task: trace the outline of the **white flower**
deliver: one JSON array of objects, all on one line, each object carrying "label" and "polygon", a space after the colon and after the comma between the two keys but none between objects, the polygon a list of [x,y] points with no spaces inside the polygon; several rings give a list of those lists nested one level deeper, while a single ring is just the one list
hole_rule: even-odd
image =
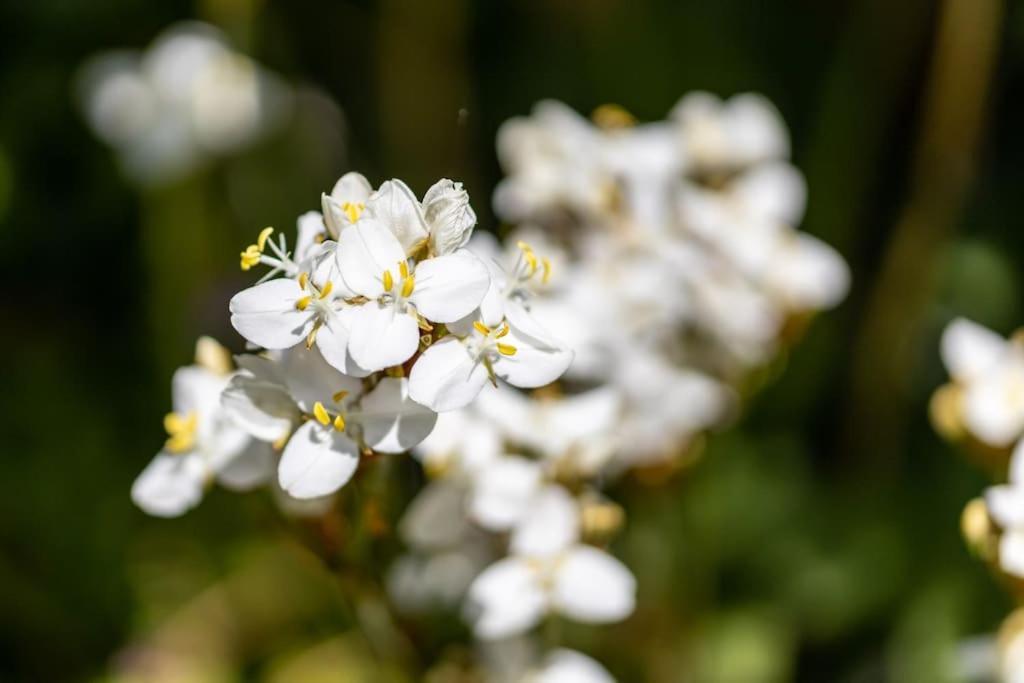
[{"label": "white flower", "polygon": [[699,170],[713,172],[726,171],[773,159],[787,158],[789,154],[789,139],[784,122],[775,107],[764,97],[750,93],[737,95],[725,101],[707,92],[694,92],[683,97],[669,115],[677,122],[690,164]]},{"label": "white flower", "polygon": [[467,315],[479,305],[489,285],[487,270],[480,261],[464,249],[413,264],[409,261],[399,241],[389,229],[375,220],[367,219],[358,222],[341,234],[337,251],[337,264],[348,290],[368,301],[353,308],[349,350],[358,365],[371,371],[402,364],[417,351],[422,328],[429,331],[431,322],[452,323]]},{"label": "white flower", "polygon": [[540,387],[555,381],[567,370],[572,361],[573,353],[558,343],[522,310],[520,315],[492,328],[477,319],[470,324],[449,324],[449,335],[432,344],[416,362],[410,374],[410,392],[415,400],[439,412],[464,407],[474,400],[488,381],[498,377],[514,386],[525,388]]},{"label": "white flower", "polygon": [[468,595],[468,612],[477,636],[484,639],[502,638],[521,633],[537,625],[546,614],[553,612],[578,621],[592,623],[606,623],[619,621],[630,615],[634,609],[636,584],[634,577],[624,565],[607,553],[590,546],[573,545],[556,555],[541,558],[512,556],[499,561],[489,567],[474,580]]},{"label": "white flower", "polygon": [[356,222],[366,208],[366,204],[373,192],[372,187],[364,176],[357,172],[348,172],[337,181],[330,194],[321,194],[321,202],[324,221],[331,238],[337,240],[343,229]]},{"label": "white flower", "polygon": [[280,486],[293,497],[303,499],[328,495],[343,486],[355,472],[361,452],[360,444],[381,453],[398,453],[410,449],[427,436],[433,427],[436,415],[408,398],[407,379],[384,376],[370,392],[363,394],[361,381],[342,374],[328,364],[318,352],[300,347],[283,352],[278,360],[250,356],[238,359],[244,370],[224,392],[223,403],[239,423],[252,434],[268,440],[287,440],[278,468]]},{"label": "white flower", "polygon": [[229,488],[244,490],[265,483],[272,466],[272,455],[268,445],[252,439],[220,407],[220,396],[231,376],[197,365],[177,369],[172,381],[173,412],[164,417],[164,426],[169,436],[164,448],[135,480],[131,492],[132,500],[149,514],[166,517],[181,515],[199,503],[208,484],[215,479]]},{"label": "white flower", "polygon": [[1024,350],[1018,342],[1005,340],[975,323],[957,318],[944,332],[941,344],[943,360],[953,377],[963,387],[962,408],[962,419],[971,434],[985,443],[995,447],[1006,447],[1014,443],[1024,431]]},{"label": "white flower", "polygon": [[367,207],[368,217],[374,218],[389,227],[405,251],[410,256],[424,248],[430,256],[440,256],[450,254],[463,247],[471,237],[476,221],[476,215],[469,203],[469,197],[462,184],[446,179],[439,180],[427,191],[421,203],[410,188],[402,180],[393,179],[382,184],[369,200]]},{"label": "white flower", "polygon": [[414,453],[423,465],[428,475],[449,478],[471,475],[500,455],[502,451],[501,436],[493,423],[470,409],[439,412],[435,427],[428,437],[414,449]]},{"label": "white flower", "polygon": [[[370,370],[354,361],[349,349],[350,332],[356,309],[345,302],[354,296],[338,273],[334,257],[334,243],[328,242],[319,246],[319,256],[311,260],[312,273],[303,270],[297,277],[278,278],[263,282],[236,294],[229,303],[232,326],[249,342],[270,350],[289,349],[303,342],[310,348],[315,344],[328,362],[339,371],[352,376],[366,376]],[[264,244],[273,244],[265,230],[256,244],[249,248],[262,250]]]},{"label": "white flower", "polygon": [[1008,573],[1020,577],[1024,577],[1024,439],[1015,446],[1010,461],[1008,483],[987,488],[985,495],[986,504],[992,518],[1003,530],[999,542],[999,566]]}]

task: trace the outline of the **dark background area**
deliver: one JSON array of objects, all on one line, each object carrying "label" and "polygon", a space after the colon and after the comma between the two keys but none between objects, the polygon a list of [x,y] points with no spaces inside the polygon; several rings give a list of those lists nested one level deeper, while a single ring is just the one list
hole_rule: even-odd
[{"label": "dark background area", "polygon": [[[759,680],[939,680],[957,639],[994,630],[1011,604],[959,540],[958,513],[988,480],[933,434],[925,413],[929,394],[945,377],[937,356],[938,332],[953,315],[967,315],[1006,334],[1020,324],[1024,166],[1024,6],[983,1],[791,0],[527,2],[342,2],[227,0],[192,2],[1,0],[0,13],[0,322],[3,365],[0,419],[5,440],[0,463],[0,680],[79,680],[102,674],[120,646],[150,629],[180,598],[234,570],[266,533],[274,509],[265,495],[215,492],[191,515],[173,522],[147,518],[129,503],[130,482],[160,445],[171,370],[190,361],[194,337],[208,333],[240,350],[226,317],[226,299],[249,280],[237,270],[237,251],[267,223],[287,230],[345,170],[360,169],[375,183],[400,176],[420,193],[442,175],[465,181],[484,228],[498,229],[488,199],[500,175],[493,144],[498,125],[543,98],[559,98],[585,114],[606,101],[621,104],[643,120],[661,119],[685,91],[762,92],[777,105],[791,128],[794,161],[809,179],[809,210],[803,228],[834,245],[853,267],[853,290],[841,309],[821,315],[792,353],[770,369],[741,424],[711,438],[703,461],[654,496],[629,480],[613,490],[631,513],[620,547],[642,586],[639,616],[602,636],[569,634],[580,642],[619,641],[606,663],[623,680],[650,680],[682,651],[695,680],[741,680],[755,670]],[[325,133],[293,126],[230,160],[214,163],[170,187],[137,191],[119,172],[112,153],[90,135],[72,97],[76,66],[98,50],[144,46],[167,24],[198,17],[220,26],[240,48],[290,81],[326,92],[344,111],[344,129]],[[253,676],[277,649],[270,643],[247,663]],[[320,617],[300,628],[331,631],[333,620]],[[625,642],[669,654],[630,652]]]}]

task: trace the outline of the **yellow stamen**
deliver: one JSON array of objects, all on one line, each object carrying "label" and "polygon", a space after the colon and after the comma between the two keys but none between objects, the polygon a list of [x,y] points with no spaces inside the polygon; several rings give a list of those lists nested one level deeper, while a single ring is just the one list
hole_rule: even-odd
[{"label": "yellow stamen", "polygon": [[402,286],[401,295],[404,297],[409,297],[412,293],[414,289],[415,283],[415,276],[408,276],[403,279]]},{"label": "yellow stamen", "polygon": [[608,130],[627,128],[636,125],[636,119],[633,115],[620,105],[608,103],[600,106],[593,112],[591,117],[594,123],[601,128]]},{"label": "yellow stamen", "polygon": [[392,289],[393,285],[393,278],[389,270],[385,270],[382,277],[383,285],[385,291],[388,292]]},{"label": "yellow stamen", "polygon": [[186,415],[172,412],[167,414],[164,419],[164,427],[169,437],[166,442],[165,448],[172,453],[180,453],[191,449],[194,445],[198,419],[196,413],[192,411]]},{"label": "yellow stamen", "polygon": [[486,336],[490,334],[491,330],[485,325],[479,321],[474,321],[473,326],[477,331]]},{"label": "yellow stamen", "polygon": [[302,311],[306,310],[312,299],[312,296],[308,295],[303,297],[302,297],[296,301],[295,305],[298,310]]},{"label": "yellow stamen", "polygon": [[405,261],[398,262],[399,270],[402,279],[409,278],[409,272],[407,264]]},{"label": "yellow stamen", "polygon": [[350,393],[345,390],[340,390],[332,395],[332,402],[339,402],[343,400]]},{"label": "yellow stamen", "polygon": [[318,298],[323,301],[327,296],[329,296],[333,288],[333,281],[328,280],[322,289]]},{"label": "yellow stamen", "polygon": [[247,271],[252,267],[259,264],[260,262],[261,255],[257,245],[249,245],[245,251],[240,253],[240,266],[243,271]]},{"label": "yellow stamen", "polygon": [[313,412],[315,419],[321,424],[325,426],[330,424],[331,420],[329,415],[323,404],[318,401],[314,403]]},{"label": "yellow stamen", "polygon": [[301,289],[305,290],[307,288],[309,280],[309,275],[306,271],[299,274],[298,283]]},{"label": "yellow stamen", "polygon": [[314,324],[313,328],[307,336],[306,342],[306,346],[307,350],[311,349],[316,340],[316,337],[319,329],[322,324],[322,319],[318,318]]},{"label": "yellow stamen", "polygon": [[496,338],[501,338],[505,336],[509,333],[510,329],[508,323],[505,323],[502,329],[496,334]]},{"label": "yellow stamen", "polygon": [[517,351],[516,347],[508,344],[498,343],[497,345],[497,349],[502,355],[509,356],[515,355]]},{"label": "yellow stamen", "polygon": [[542,264],[543,268],[542,279],[542,284],[547,285],[550,278],[552,267],[549,259],[545,257],[541,259]]},{"label": "yellow stamen", "polygon": [[259,251],[261,252],[264,250],[266,242],[269,237],[274,231],[274,227],[266,227],[259,233],[256,245]]},{"label": "yellow stamen", "polygon": [[349,221],[353,223],[357,221],[365,207],[364,203],[356,203],[346,202],[341,205],[342,210],[346,215],[348,217]]},{"label": "yellow stamen", "polygon": [[345,427],[345,421],[342,415],[338,414],[335,418],[333,422],[334,427],[338,432],[344,431]]}]

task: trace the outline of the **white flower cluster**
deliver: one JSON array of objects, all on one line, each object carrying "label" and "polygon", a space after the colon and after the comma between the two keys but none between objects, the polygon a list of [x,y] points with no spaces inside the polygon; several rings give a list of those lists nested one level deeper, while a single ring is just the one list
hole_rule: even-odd
[{"label": "white flower cluster", "polygon": [[[1006,482],[988,487],[983,496],[968,502],[962,516],[962,533],[975,553],[1017,582],[1024,579],[1024,339],[1019,334],[1007,339],[974,322],[961,318],[950,323],[942,333],[940,353],[951,380],[933,394],[930,410],[933,423],[940,434],[951,440],[965,443],[976,458],[993,470],[1006,473]],[[1019,608],[1004,621],[997,643],[998,665],[1001,681],[1024,681],[1024,609]]]},{"label": "white flower cluster", "polygon": [[684,96],[665,121],[637,125],[624,110],[606,105],[594,113],[595,125],[558,102],[541,102],[530,117],[508,121],[499,132],[498,153],[507,174],[496,191],[495,209],[522,234],[543,234],[544,248],[559,255],[557,276],[533,308],[537,317],[578,352],[569,378],[618,387],[627,406],[620,430],[630,444],[629,462],[658,459],[674,452],[690,436],[720,422],[729,410],[730,386],[773,356],[791,329],[810,313],[838,304],[848,290],[849,272],[842,258],[822,241],[795,229],[804,212],[806,190],[802,174],[788,162],[789,138],[779,114],[765,98],[745,93],[723,101],[705,92]]},{"label": "white flower cluster", "polygon": [[508,174],[496,190],[495,207],[501,216],[516,225],[504,249],[489,235],[476,235],[467,246],[486,263],[509,316],[528,298],[531,316],[577,353],[560,386],[529,396],[506,387],[483,396],[469,408],[440,416],[434,432],[415,449],[432,481],[408,509],[401,530],[412,551],[392,568],[389,587],[396,602],[410,611],[460,605],[481,641],[507,643],[553,614],[581,622],[606,623],[626,619],[634,610],[636,583],[631,572],[603,548],[622,522],[623,511],[601,492],[622,471],[679,455],[694,436],[721,422],[731,407],[734,383],[777,350],[787,324],[841,300],[849,283],[846,265],[830,247],[792,228],[804,210],[804,179],[786,160],[789,140],[777,113],[764,99],[746,94],[724,102],[699,93],[683,99],[666,122],[637,125],[619,108],[604,108],[595,113],[596,126],[556,102],[539,103],[531,117],[507,122],[499,134],[499,154]]},{"label": "white flower cluster", "polygon": [[83,68],[79,80],[80,98],[86,119],[97,136],[117,150],[127,177],[149,184],[165,183],[182,175],[206,159],[227,153],[253,142],[279,122],[290,105],[290,95],[285,84],[244,55],[229,48],[223,35],[214,27],[198,22],[183,22],[164,31],[144,52],[121,50],[94,56]]},{"label": "white flower cluster", "polygon": [[[262,264],[272,268],[259,283],[235,295],[230,302],[231,324],[249,342],[265,352],[237,357],[238,372],[213,375],[196,368],[181,370],[174,384],[175,410],[164,422],[169,436],[166,448],[134,487],[139,505],[156,514],[180,514],[197,502],[204,482],[239,461],[243,446],[270,445],[281,451],[276,480],[289,496],[302,500],[332,495],[354,475],[362,453],[403,453],[418,444],[432,431],[439,411],[468,406],[489,382],[503,381],[526,389],[550,384],[564,373],[573,355],[532,319],[522,298],[511,301],[485,265],[464,248],[477,220],[461,184],[443,179],[430,188],[421,202],[401,180],[390,180],[374,191],[363,176],[349,172],[322,201],[323,211],[301,215],[294,250],[289,250],[283,234],[275,241],[269,227],[240,256],[243,271]],[[180,471],[189,470],[187,494]]]}]

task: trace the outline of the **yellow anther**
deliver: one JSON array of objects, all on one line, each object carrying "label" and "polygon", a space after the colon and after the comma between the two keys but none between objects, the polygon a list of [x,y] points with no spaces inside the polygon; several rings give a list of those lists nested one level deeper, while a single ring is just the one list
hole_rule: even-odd
[{"label": "yellow anther", "polygon": [[327,411],[321,402],[318,401],[314,403],[313,412],[315,419],[321,424],[325,426],[331,423],[331,419]]},{"label": "yellow anther", "polygon": [[301,289],[305,290],[307,288],[309,280],[309,273],[305,272],[300,273],[298,279],[298,283]]},{"label": "yellow anther", "polygon": [[344,431],[345,427],[345,421],[342,415],[338,414],[335,418],[333,422],[334,427],[338,432]]},{"label": "yellow anther", "polygon": [[184,415],[172,412],[166,415],[164,419],[164,427],[169,437],[166,442],[165,448],[172,453],[180,453],[191,449],[194,445],[198,419],[194,411]]},{"label": "yellow anther", "polygon": [[295,306],[298,310],[302,311],[306,310],[312,299],[312,296],[308,295],[302,297],[296,301]]},{"label": "yellow anther", "polygon": [[346,390],[340,390],[332,395],[332,402],[338,402],[342,401],[345,397],[349,395],[349,392]]},{"label": "yellow anther", "polygon": [[515,355],[517,351],[517,347],[507,344],[499,343],[496,345],[497,349],[502,355],[509,356]]},{"label": "yellow anther", "polygon": [[595,124],[603,129],[610,130],[628,128],[636,125],[636,118],[622,106],[615,104],[604,104],[595,109],[591,117]]},{"label": "yellow anther", "polygon": [[260,263],[261,255],[260,251],[257,245],[249,245],[240,255],[240,266],[243,271],[247,271],[252,267]]},{"label": "yellow anther", "polygon": [[382,278],[383,286],[385,291],[388,292],[392,289],[393,285],[393,278],[389,270],[384,270]]},{"label": "yellow anther", "polygon": [[403,280],[409,277],[409,273],[408,266],[406,261],[399,261],[398,263],[400,275]]},{"label": "yellow anther", "polygon": [[312,329],[307,336],[306,341],[306,348],[311,349],[314,344],[316,340],[317,334],[322,324],[322,319],[318,318],[314,324]]},{"label": "yellow anther", "polygon": [[508,323],[505,323],[501,330],[496,334],[496,338],[501,338],[505,336],[509,333],[510,329]]},{"label": "yellow anther", "polygon": [[491,330],[485,325],[479,321],[474,321],[473,326],[477,331],[486,336],[490,334]]},{"label": "yellow anther", "polygon": [[403,279],[402,284],[401,295],[404,297],[409,297],[412,293],[414,289],[415,283],[415,276],[408,276]]},{"label": "yellow anther", "polygon": [[261,252],[264,250],[266,242],[269,237],[274,231],[274,227],[266,227],[259,233],[256,245],[259,251]]},{"label": "yellow anther", "polygon": [[320,293],[318,299],[323,300],[329,296],[333,288],[333,281],[328,280],[322,289]]},{"label": "yellow anther", "polygon": [[343,212],[345,213],[349,220],[349,221],[353,223],[357,221],[365,207],[364,203],[358,203],[344,202],[341,207]]},{"label": "yellow anther", "polygon": [[542,284],[547,284],[550,278],[551,273],[552,269],[551,264],[549,259],[545,257],[541,259],[543,269],[542,278]]}]

